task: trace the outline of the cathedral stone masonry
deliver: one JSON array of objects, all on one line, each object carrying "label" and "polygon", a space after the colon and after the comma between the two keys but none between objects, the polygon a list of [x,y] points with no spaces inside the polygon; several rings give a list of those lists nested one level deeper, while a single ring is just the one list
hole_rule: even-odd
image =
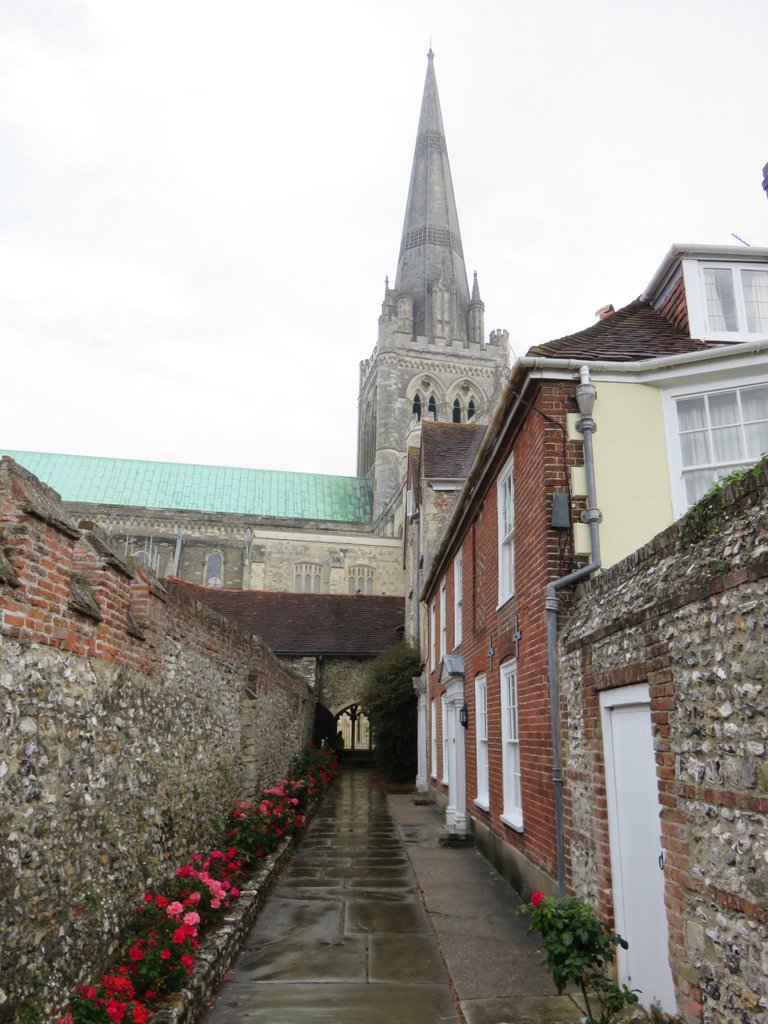
[{"label": "cathedral stone masonry", "polygon": [[217,824],[230,805],[257,786],[279,780],[293,756],[305,748],[311,729],[313,702],[308,685],[226,619],[174,589],[162,587],[138,566],[122,559],[89,524],[74,525],[53,492],[7,458],[0,462],[0,886],[0,1020],[35,1008],[47,1020],[74,985],[106,967],[143,891],[164,883],[191,854],[218,839]]},{"label": "cathedral stone masonry", "polygon": [[597,903],[604,917],[612,915],[606,800],[598,696],[601,691],[642,682],[649,684],[658,790],[662,809],[662,839],[670,957],[680,1010],[688,1022],[757,1024],[768,1019],[768,777],[765,754],[768,740],[768,468],[764,460],[761,473],[726,485],[696,535],[696,508],[679,523],[581,589],[560,640],[561,688],[569,876],[572,889]]}]

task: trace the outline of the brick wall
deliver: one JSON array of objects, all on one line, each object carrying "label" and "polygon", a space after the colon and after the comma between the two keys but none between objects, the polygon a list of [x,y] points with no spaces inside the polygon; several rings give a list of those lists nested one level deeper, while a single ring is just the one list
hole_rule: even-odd
[{"label": "brick wall", "polygon": [[640,682],[648,683],[665,862],[665,899],[669,930],[669,952],[680,1012],[691,1022],[755,1024],[767,1020],[768,995],[768,774],[765,765],[768,700],[768,473],[764,462],[762,472],[726,486],[704,517],[695,511],[632,556],[581,588],[560,642],[569,888],[596,902],[603,917],[610,920],[613,912],[604,761],[599,711],[599,691]]},{"label": "brick wall", "polygon": [[220,814],[252,784],[275,781],[305,744],[311,728],[312,703],[307,684],[222,617],[169,586],[164,587],[113,552],[100,531],[69,519],[55,494],[11,460],[0,462],[0,923],[0,1018],[13,1016],[25,1001],[32,1001],[48,1020],[55,1001],[113,957],[119,932],[144,889],[162,881],[196,849],[213,842]]},{"label": "brick wall", "polygon": [[[515,436],[500,448],[483,492],[473,500],[474,515],[461,541],[463,554],[463,637],[460,649],[465,668],[465,697],[469,711],[469,727],[466,734],[467,795],[469,816],[486,852],[516,888],[526,891],[546,885],[556,870],[550,720],[547,675],[545,585],[572,569],[570,545],[563,535],[549,527],[552,492],[566,490],[571,466],[581,464],[582,445],[565,440],[559,424],[566,428],[568,413],[575,411],[572,382],[548,382],[537,391],[532,402],[540,414],[530,410]],[[524,829],[517,831],[503,822],[503,776],[500,667],[517,655],[520,747]],[[515,527],[515,596],[498,608],[498,532],[496,479],[514,451]],[[475,676],[484,672],[487,679],[489,810],[477,806]],[[453,565],[447,569],[448,650],[453,652]],[[430,699],[440,700],[439,665],[430,676]],[[438,781],[442,776],[442,735],[438,736]],[[437,636],[440,632],[439,586],[436,582]],[[518,645],[514,639],[518,624],[522,635]],[[488,651],[493,640],[492,665]]]}]

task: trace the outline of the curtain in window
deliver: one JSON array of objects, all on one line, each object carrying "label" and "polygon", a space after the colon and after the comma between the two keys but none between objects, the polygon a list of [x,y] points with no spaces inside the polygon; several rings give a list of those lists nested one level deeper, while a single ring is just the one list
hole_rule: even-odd
[{"label": "curtain in window", "polygon": [[745,438],[748,457],[757,460],[768,450],[768,386],[745,389],[742,393],[742,406]]},{"label": "curtain in window", "polygon": [[738,331],[738,325],[733,281],[730,269],[724,268],[705,268],[703,272],[709,324],[711,330],[734,332]]},{"label": "curtain in window", "polygon": [[768,332],[768,272],[753,270],[741,270],[741,278],[747,317],[747,327],[749,332],[756,333]]}]

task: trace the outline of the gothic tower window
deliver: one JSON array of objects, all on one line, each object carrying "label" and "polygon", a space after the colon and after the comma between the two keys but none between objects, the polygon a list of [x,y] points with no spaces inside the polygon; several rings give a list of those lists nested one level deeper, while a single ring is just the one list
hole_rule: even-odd
[{"label": "gothic tower window", "polygon": [[308,563],[302,563],[295,566],[294,585],[294,591],[297,593],[320,593],[321,569],[320,565]]},{"label": "gothic tower window", "polygon": [[467,421],[471,420],[475,416],[476,410],[474,399],[470,398],[467,408]]},{"label": "gothic tower window", "polygon": [[453,405],[453,410],[452,421],[455,423],[460,423],[462,420],[462,412],[461,405],[458,398],[455,398]]},{"label": "gothic tower window", "polygon": [[373,594],[374,578],[374,571],[372,567],[361,565],[350,566],[348,579],[349,589],[349,593],[366,594]]},{"label": "gothic tower window", "polygon": [[431,416],[433,420],[437,420],[437,407],[434,395],[431,395],[428,402],[428,411]]},{"label": "gothic tower window", "polygon": [[419,421],[421,420],[422,406],[421,398],[419,393],[417,392],[414,397],[412,407],[412,413]]},{"label": "gothic tower window", "polygon": [[223,556],[218,552],[213,552],[207,556],[205,563],[204,576],[204,585],[212,587],[223,587]]}]

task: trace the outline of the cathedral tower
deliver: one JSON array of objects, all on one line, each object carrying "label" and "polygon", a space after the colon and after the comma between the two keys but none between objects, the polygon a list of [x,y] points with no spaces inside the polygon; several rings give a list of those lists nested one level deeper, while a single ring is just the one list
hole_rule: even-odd
[{"label": "cathedral tower", "polygon": [[476,274],[470,294],[434,68],[434,55],[430,49],[394,289],[386,282],[376,348],[360,368],[358,445],[358,475],[369,477],[374,492],[374,516],[381,516],[402,489],[407,453],[406,436],[412,421],[425,418],[459,422],[488,419],[490,401],[509,359],[508,332],[494,331],[486,343],[484,336],[484,310]]}]

